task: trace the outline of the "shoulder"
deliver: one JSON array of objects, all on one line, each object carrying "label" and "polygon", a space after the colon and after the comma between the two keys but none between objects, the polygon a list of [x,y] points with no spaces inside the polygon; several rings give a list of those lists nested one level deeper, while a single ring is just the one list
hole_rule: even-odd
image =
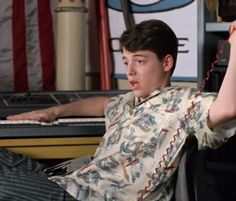
[{"label": "shoulder", "polygon": [[160,97],[163,99],[167,99],[171,100],[178,99],[187,99],[193,97],[197,94],[197,89],[185,86],[170,86],[172,87],[167,87],[160,90]]},{"label": "shoulder", "polygon": [[127,93],[117,95],[112,97],[108,100],[108,106],[111,105],[115,104],[116,103],[128,102],[134,99],[134,95],[133,92],[129,91],[131,92],[125,92]]},{"label": "shoulder", "polygon": [[191,87],[185,86],[170,86],[172,87],[168,87],[163,90],[163,94],[170,94],[178,96],[180,96],[184,97],[188,99],[197,98],[202,98],[213,97],[213,98],[217,96],[217,93],[213,92],[200,91],[199,89]]},{"label": "shoulder", "polygon": [[185,109],[186,107],[190,107],[193,103],[199,105],[199,106],[209,108],[209,107],[215,99],[217,94],[216,93],[204,92],[199,92],[199,90],[198,89],[186,86],[171,86],[173,87],[169,87],[162,89],[159,97],[161,102],[162,103],[170,105],[178,105],[179,108]]}]

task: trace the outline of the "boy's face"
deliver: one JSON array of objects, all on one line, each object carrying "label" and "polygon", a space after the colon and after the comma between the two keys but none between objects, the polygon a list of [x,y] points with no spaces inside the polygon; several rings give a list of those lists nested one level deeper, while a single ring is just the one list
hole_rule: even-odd
[{"label": "boy's face", "polygon": [[126,71],[129,83],[135,95],[136,96],[142,99],[146,98],[156,89],[167,86],[169,83],[169,74],[164,66],[165,66],[165,59],[162,60],[164,61],[160,61],[153,52],[146,50],[139,51],[135,52],[130,52],[123,48],[123,61],[126,67]]}]

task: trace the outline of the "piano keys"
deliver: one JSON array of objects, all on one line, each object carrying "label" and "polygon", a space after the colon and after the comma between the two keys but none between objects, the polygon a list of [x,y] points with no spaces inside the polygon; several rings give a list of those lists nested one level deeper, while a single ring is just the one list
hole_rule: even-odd
[{"label": "piano keys", "polygon": [[105,132],[105,119],[102,117],[86,118],[88,117],[83,117],[79,118],[69,118],[59,119],[55,121],[47,123],[48,122],[41,122],[29,120],[22,120],[14,121],[4,120],[0,120],[0,139],[20,138],[45,137],[87,137],[102,136]]}]

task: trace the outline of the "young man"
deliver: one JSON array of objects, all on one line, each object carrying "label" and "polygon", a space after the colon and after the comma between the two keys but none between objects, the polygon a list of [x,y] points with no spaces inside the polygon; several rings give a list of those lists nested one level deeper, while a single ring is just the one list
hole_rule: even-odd
[{"label": "young man", "polygon": [[61,116],[84,115],[101,116],[105,114],[107,131],[91,163],[81,169],[75,170],[72,174],[62,177],[58,175],[49,179],[57,183],[78,200],[102,200],[133,200],[142,200],[152,192],[155,192],[155,200],[171,200],[173,193],[173,176],[177,168],[183,147],[187,138],[193,135],[198,139],[198,145],[200,149],[205,147],[216,148],[224,142],[235,133],[236,123],[231,123],[236,117],[236,57],[231,56],[236,54],[236,21],[232,23],[229,31],[230,35],[229,41],[231,45],[230,59],[228,69],[218,95],[211,93],[199,93],[198,90],[187,87],[170,87],[170,79],[176,64],[178,42],[174,33],[168,25],[158,20],[148,20],[140,23],[123,33],[120,39],[123,54],[123,58],[132,92],[112,98],[102,97],[84,99],[68,104],[8,117],[8,119],[32,119],[40,121],[52,121]]}]

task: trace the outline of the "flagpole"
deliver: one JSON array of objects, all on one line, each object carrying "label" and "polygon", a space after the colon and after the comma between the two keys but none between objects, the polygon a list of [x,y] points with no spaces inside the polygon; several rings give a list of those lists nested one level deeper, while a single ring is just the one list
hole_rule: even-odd
[{"label": "flagpole", "polygon": [[109,30],[108,17],[107,8],[105,2],[105,0],[99,0],[97,1],[98,5],[98,33],[99,37],[100,57],[100,61],[101,81],[101,89],[104,90],[110,90],[112,89],[111,76],[111,55],[109,45]]}]

